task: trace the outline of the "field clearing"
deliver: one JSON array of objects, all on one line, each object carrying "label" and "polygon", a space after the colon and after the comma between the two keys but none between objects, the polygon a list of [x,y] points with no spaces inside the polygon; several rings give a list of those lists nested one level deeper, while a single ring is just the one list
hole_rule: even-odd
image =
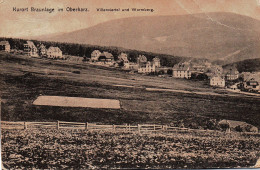
[{"label": "field clearing", "polygon": [[120,109],[120,103],[118,100],[106,99],[87,98],[75,97],[57,96],[39,96],[33,103],[33,105],[40,105],[51,106],[70,107],[81,107],[100,108],[105,108],[116,109]]},{"label": "field clearing", "polygon": [[93,132],[81,130],[36,129],[38,130],[3,130],[1,135],[2,149],[2,159],[4,167],[8,169],[24,168],[29,169],[33,168],[40,169],[52,169],[71,168],[75,169],[126,168],[158,168],[163,169],[174,168],[197,168],[235,168],[252,167],[256,162],[260,154],[260,141],[259,137],[251,137],[222,135],[218,136],[197,135],[193,135],[188,133],[177,133],[173,136],[165,135],[142,135],[120,132],[116,133],[108,132]]},{"label": "field clearing", "polygon": [[[168,124],[172,123],[177,126],[182,123],[187,127],[215,128],[207,125],[208,120],[213,119],[219,120],[223,119],[240,120],[250,123],[260,128],[260,99],[255,97],[250,97],[238,94],[231,97],[234,93],[222,91],[218,89],[212,89],[203,82],[169,78],[163,78],[141,75],[132,75],[120,70],[85,64],[66,63],[66,61],[57,61],[44,59],[28,58],[25,56],[15,56],[11,54],[4,54],[0,53],[0,71],[2,110],[1,119],[9,121],[54,121],[58,120],[65,121],[88,122],[93,122],[107,124],[123,124],[128,123],[132,124],[145,123]],[[78,97],[120,100],[122,109],[73,108],[49,106],[37,106],[33,105],[33,101],[40,95]],[[146,88],[167,88],[172,91],[147,91]],[[218,95],[211,95],[196,94],[193,92],[199,92],[208,94],[213,93]],[[183,91],[189,91],[189,93],[178,92],[178,90]],[[80,71],[80,74],[73,73],[73,71]],[[222,93],[226,95],[219,95]]]}]

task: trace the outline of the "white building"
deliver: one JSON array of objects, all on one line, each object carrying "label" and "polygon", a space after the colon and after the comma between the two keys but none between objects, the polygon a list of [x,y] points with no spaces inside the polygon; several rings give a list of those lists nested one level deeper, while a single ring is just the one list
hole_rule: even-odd
[{"label": "white building", "polygon": [[47,56],[47,51],[46,47],[42,44],[41,43],[38,47],[38,52],[40,56],[45,57]]},{"label": "white building", "polygon": [[174,65],[174,66],[172,70],[173,70],[173,77],[178,78],[184,78],[189,79],[191,78],[191,74],[193,70],[193,69],[189,62],[183,62],[185,63],[181,63]]},{"label": "white building", "polygon": [[118,57],[119,62],[123,62],[123,68],[126,69],[130,69],[130,63],[128,59],[128,55],[125,53],[121,53]]},{"label": "white building", "polygon": [[140,64],[148,62],[147,61],[147,60],[146,56],[142,55],[139,55],[137,59],[137,63]]},{"label": "white building", "polygon": [[108,52],[104,52],[100,54],[98,58],[98,62],[105,64],[111,65],[114,64],[114,58],[112,54]]},{"label": "white building", "polygon": [[156,68],[157,67],[161,67],[160,60],[158,57],[154,57],[156,58],[153,58],[153,62]]},{"label": "white building", "polygon": [[25,45],[24,43],[24,51],[25,55],[35,57],[40,57],[38,55],[38,51],[36,47],[32,41],[27,41]]},{"label": "white building", "polygon": [[0,41],[0,51],[10,52],[10,48],[11,50],[10,45],[8,41]]},{"label": "white building", "polygon": [[63,59],[62,52],[58,47],[52,47],[52,46],[48,48],[47,52],[47,56],[48,58],[57,59]]},{"label": "white building", "polygon": [[91,57],[90,61],[95,62],[97,62],[98,61],[101,54],[102,54],[99,50],[95,50],[91,53]]},{"label": "white building", "polygon": [[148,62],[140,64],[139,65],[138,69],[138,73],[143,73],[147,74],[148,73],[155,72],[155,64],[152,62],[148,61]]},{"label": "white building", "polygon": [[210,78],[210,86],[221,87],[225,87],[225,79],[220,76],[214,76]]}]

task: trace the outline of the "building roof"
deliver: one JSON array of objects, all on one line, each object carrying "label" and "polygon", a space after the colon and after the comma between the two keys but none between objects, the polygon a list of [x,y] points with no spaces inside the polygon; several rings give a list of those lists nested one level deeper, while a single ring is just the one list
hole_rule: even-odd
[{"label": "building roof", "polygon": [[154,63],[155,61],[159,61],[161,60],[157,57],[153,58]]},{"label": "building roof", "polygon": [[230,67],[226,69],[224,70],[226,71],[224,71],[226,75],[237,75],[239,73],[237,69],[234,67]]},{"label": "building roof", "polygon": [[58,48],[60,47],[56,47],[50,46],[52,47],[49,47],[48,51],[56,52],[60,52],[62,51]]},{"label": "building roof", "polygon": [[142,55],[139,55],[138,59],[136,60],[139,62],[147,62],[147,60],[146,56]]},{"label": "building roof", "polygon": [[0,45],[10,45],[8,41],[0,41]]},{"label": "building roof", "polygon": [[108,59],[114,59],[113,55],[111,53],[107,52],[103,52],[100,56],[101,58],[101,56],[105,56],[107,60]]},{"label": "building roof", "polygon": [[118,59],[124,61],[128,61],[127,54],[125,53],[121,53],[118,57]]},{"label": "building roof", "polygon": [[47,48],[42,44],[41,43],[38,47],[38,49],[42,49],[40,50],[45,49]]},{"label": "building roof", "polygon": [[260,84],[253,78],[247,81],[246,82],[247,85],[254,86],[254,85],[257,86]]},{"label": "building roof", "polygon": [[252,77],[255,81],[260,82],[260,72],[251,72],[253,73],[247,72],[242,72],[241,74],[243,75],[244,79],[244,81],[248,81],[252,79]]},{"label": "building roof", "polygon": [[180,71],[193,71],[194,70],[191,65],[192,64],[188,63],[184,62],[186,63],[181,63],[174,65],[173,70]]},{"label": "building roof", "polygon": [[101,60],[105,60],[109,59],[114,60],[114,58],[112,54],[108,52],[104,52],[100,54],[98,59]]},{"label": "building roof", "polygon": [[94,50],[91,54],[91,56],[98,55],[100,55],[102,53],[98,50]]},{"label": "building roof", "polygon": [[34,46],[35,47],[34,43],[31,41],[25,41],[28,43],[25,43],[29,45],[27,46],[33,47]]},{"label": "building roof", "polygon": [[222,76],[218,75],[213,75],[209,78],[212,79],[219,79],[224,80],[224,78]]}]

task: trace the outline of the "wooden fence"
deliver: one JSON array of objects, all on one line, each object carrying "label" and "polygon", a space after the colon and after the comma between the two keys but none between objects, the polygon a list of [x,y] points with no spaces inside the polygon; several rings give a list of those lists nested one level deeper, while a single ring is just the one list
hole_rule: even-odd
[{"label": "wooden fence", "polygon": [[[57,129],[79,129],[93,131],[101,131],[122,132],[136,132],[144,134],[148,133],[167,132],[165,133],[184,132],[199,132],[218,133],[222,133],[224,132],[213,130],[208,130],[194,129],[175,127],[166,125],[148,124],[144,124],[132,125],[128,124],[122,125],[99,125],[94,123],[70,122],[61,121],[53,122],[17,122],[5,121],[1,121],[1,129],[44,129],[48,128]],[[243,132],[243,134],[260,136],[260,133],[247,132]]]}]

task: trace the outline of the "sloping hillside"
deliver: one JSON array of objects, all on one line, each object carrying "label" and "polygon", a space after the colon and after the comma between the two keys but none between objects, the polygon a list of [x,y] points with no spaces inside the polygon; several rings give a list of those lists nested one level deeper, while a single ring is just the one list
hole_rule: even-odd
[{"label": "sloping hillside", "polygon": [[222,67],[226,68],[224,67],[235,66],[241,74],[242,71],[243,72],[256,72],[260,71],[260,59],[249,59],[245,60],[229,64],[228,64]]},{"label": "sloping hillside", "polygon": [[116,46],[126,48],[153,52],[181,56],[187,56],[199,58],[205,58],[214,60],[218,59],[224,61],[233,62],[251,58],[260,58],[260,21],[249,17],[230,13],[209,13],[207,14],[181,15],[175,16],[160,16],[138,17],[126,18],[105,22],[92,27],[72,32],[46,38],[40,37],[37,39],[55,41],[79,43],[107,46]]}]

